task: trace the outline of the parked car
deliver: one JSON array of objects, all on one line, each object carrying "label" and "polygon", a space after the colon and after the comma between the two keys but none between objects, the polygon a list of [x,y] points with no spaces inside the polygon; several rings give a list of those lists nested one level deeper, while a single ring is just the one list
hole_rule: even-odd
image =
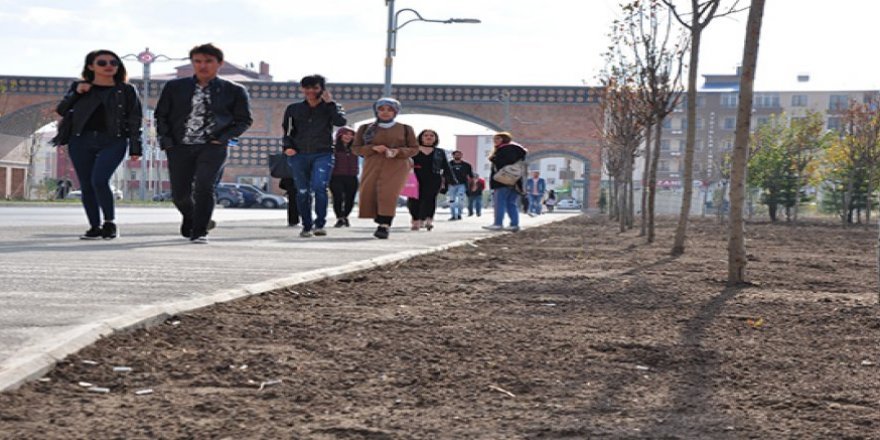
[{"label": "parked car", "polygon": [[558,209],[582,209],[582,204],[578,201],[574,199],[562,199],[557,202],[556,207]]},{"label": "parked car", "polygon": [[218,183],[218,186],[233,188],[241,192],[245,200],[243,207],[258,206],[269,209],[282,208],[286,208],[288,201],[284,197],[264,192],[256,186],[250,184],[230,183]]},{"label": "parked car", "polygon": [[153,201],[161,202],[162,201],[171,201],[172,199],[171,192],[169,191],[165,191],[158,194],[155,194],[152,198]]},{"label": "parked car", "polygon": [[244,197],[240,191],[233,187],[229,187],[218,185],[215,188],[216,203],[226,208],[239,207],[244,206],[245,202]]},{"label": "parked car", "polygon": [[[111,185],[111,190],[116,200],[123,200],[124,196],[123,192],[115,187],[116,186]],[[80,190],[75,190],[68,193],[66,199],[81,199],[82,194]]]}]

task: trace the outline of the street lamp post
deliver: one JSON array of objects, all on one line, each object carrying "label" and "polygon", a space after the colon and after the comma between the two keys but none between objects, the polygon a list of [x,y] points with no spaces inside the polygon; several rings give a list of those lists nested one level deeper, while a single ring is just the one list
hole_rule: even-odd
[{"label": "street lamp post", "polygon": [[143,65],[143,86],[142,107],[143,129],[142,134],[143,154],[141,160],[141,175],[139,181],[139,196],[141,200],[146,200],[146,192],[147,162],[155,153],[151,148],[149,142],[150,136],[147,123],[150,119],[149,108],[150,84],[151,64],[156,61],[181,60],[186,58],[171,58],[165,55],[157,55],[151,52],[148,47],[145,50],[137,54],[128,54],[122,57],[125,59],[135,59]]},{"label": "street lamp post", "polygon": [[[392,78],[393,58],[396,54],[396,46],[397,32],[407,24],[415,21],[419,21],[448,24],[455,23],[481,23],[480,19],[466,18],[450,18],[445,20],[425,19],[415,10],[408,8],[395,12],[394,7],[394,0],[385,0],[388,7],[388,18],[385,69],[385,78],[383,92],[384,96],[391,97],[392,93]],[[404,12],[412,12],[416,17],[398,25],[399,15]]]}]

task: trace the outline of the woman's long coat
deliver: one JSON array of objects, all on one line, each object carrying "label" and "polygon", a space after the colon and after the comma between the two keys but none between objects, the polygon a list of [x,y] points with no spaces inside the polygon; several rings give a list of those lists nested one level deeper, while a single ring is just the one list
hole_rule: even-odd
[{"label": "woman's long coat", "polygon": [[[368,145],[365,141],[363,136],[370,124],[361,125],[358,130],[352,147],[352,151],[365,158],[359,192],[359,218],[375,218],[379,216],[393,217],[396,211],[398,197],[406,182],[410,168],[410,158],[418,153],[418,143],[412,127],[405,124],[398,123],[389,128],[376,127],[375,136]],[[395,157],[391,158],[371,150],[374,145],[384,145],[392,149],[397,149],[398,153]]]}]

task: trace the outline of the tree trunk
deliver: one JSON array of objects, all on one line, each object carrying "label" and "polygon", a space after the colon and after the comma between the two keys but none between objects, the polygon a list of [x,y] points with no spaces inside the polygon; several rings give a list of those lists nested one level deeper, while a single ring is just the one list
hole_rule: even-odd
[{"label": "tree trunk", "polygon": [[865,213],[865,223],[870,225],[871,221],[872,197],[873,188],[872,187],[872,173],[868,172],[867,185],[866,202]]},{"label": "tree trunk", "polygon": [[747,264],[743,215],[743,206],[745,197],[745,174],[747,163],[754,81],[765,0],[752,0],[748,19],[742,65],[735,142],[731,171],[730,221],[728,251],[728,287],[745,283],[745,273]]},{"label": "tree trunk", "polygon": [[[691,42],[688,78],[687,103],[687,119],[688,123],[686,137],[686,145],[683,168],[682,186],[683,190],[681,208],[673,245],[671,255],[680,255],[684,253],[685,249],[686,232],[693,191],[693,165],[695,152],[696,134],[697,82],[697,75],[702,28],[695,21],[691,30]],[[695,20],[699,20],[694,13]]]},{"label": "tree trunk", "polygon": [[647,233],[647,200],[648,194],[647,187],[648,177],[651,161],[651,154],[652,126],[648,125],[646,128],[644,160],[644,169],[642,178],[641,207],[641,230],[639,236],[645,236]]},{"label": "tree trunk", "polygon": [[609,188],[608,206],[608,210],[609,220],[613,221],[617,219],[617,189],[618,183],[616,178],[613,178],[611,186]]},{"label": "tree trunk", "polygon": [[617,208],[618,216],[619,232],[621,233],[625,232],[626,228],[626,223],[627,217],[626,213],[627,209],[626,203],[627,195],[626,186],[626,182],[621,178],[617,183],[617,187],[616,191],[618,196],[618,210]]},{"label": "tree trunk", "polygon": [[633,183],[633,173],[636,167],[634,162],[635,158],[632,158],[627,166],[626,181],[626,194],[629,199],[626,203],[626,229],[628,230],[633,228],[633,223],[635,220],[636,215],[635,196],[635,189]]},{"label": "tree trunk", "polygon": [[656,188],[656,178],[660,152],[660,147],[662,135],[662,120],[658,120],[654,127],[654,143],[648,179],[648,204],[647,208],[648,214],[648,228],[647,243],[653,243],[655,239],[655,210]]}]

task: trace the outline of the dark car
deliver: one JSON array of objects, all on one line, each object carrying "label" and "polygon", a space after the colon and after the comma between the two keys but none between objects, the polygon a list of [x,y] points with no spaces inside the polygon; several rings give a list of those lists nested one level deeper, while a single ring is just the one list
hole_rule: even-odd
[{"label": "dark car", "polygon": [[237,189],[226,186],[219,185],[215,187],[216,203],[226,208],[237,207],[245,206],[245,199],[242,193]]},{"label": "dark car", "polygon": [[259,188],[250,184],[222,182],[217,185],[219,186],[237,189],[243,196],[245,200],[244,207],[259,207],[271,209],[280,208],[286,208],[288,202],[284,197],[264,192]]},{"label": "dark car", "polygon": [[153,201],[159,201],[157,202],[166,201],[170,201],[172,200],[172,196],[170,191],[164,191],[162,192],[154,195],[152,198]]}]

